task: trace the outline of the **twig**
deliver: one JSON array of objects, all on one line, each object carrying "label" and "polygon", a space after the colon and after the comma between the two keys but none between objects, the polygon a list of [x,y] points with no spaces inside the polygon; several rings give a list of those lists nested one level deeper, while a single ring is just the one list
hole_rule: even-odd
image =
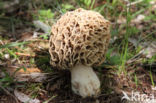
[{"label": "twig", "polygon": [[23,53],[16,52],[16,55],[23,56],[35,57],[35,55],[34,55]]},{"label": "twig", "polygon": [[108,96],[113,94],[115,93],[112,93],[108,94],[101,94],[96,97],[98,98],[104,96]]},{"label": "twig", "polygon": [[1,39],[0,42],[3,46],[4,44],[2,40]]},{"label": "twig", "polygon": [[127,4],[127,7],[137,4],[143,1],[144,0],[140,0],[130,3]]},{"label": "twig", "polygon": [[72,102],[74,100],[61,100],[63,101],[58,101],[61,103]]},{"label": "twig", "polygon": [[144,52],[142,51],[140,52],[139,53],[135,55],[131,58],[129,60],[128,59],[126,63],[129,64],[137,60],[139,56],[142,56],[140,55]]},{"label": "twig", "polygon": [[0,83],[0,88],[4,91],[9,95],[15,99],[16,103],[19,103],[18,99],[13,95],[6,89],[1,86],[1,85]]}]

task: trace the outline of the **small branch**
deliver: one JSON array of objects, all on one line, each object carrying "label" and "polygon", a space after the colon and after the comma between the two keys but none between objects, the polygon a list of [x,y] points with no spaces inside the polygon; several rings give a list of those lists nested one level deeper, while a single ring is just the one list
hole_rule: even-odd
[{"label": "small branch", "polygon": [[0,83],[0,88],[4,91],[5,91],[7,95],[9,95],[15,99],[16,103],[19,103],[18,99],[13,95],[6,89],[1,86],[1,85]]},{"label": "small branch", "polygon": [[4,44],[2,40],[1,39],[0,42],[3,46]]},{"label": "small branch", "polygon": [[35,55],[34,55],[23,53],[16,52],[16,55],[23,56],[35,57]]},{"label": "small branch", "polygon": [[144,0],[140,0],[130,3],[127,4],[127,7],[138,4],[139,3],[143,1]]}]

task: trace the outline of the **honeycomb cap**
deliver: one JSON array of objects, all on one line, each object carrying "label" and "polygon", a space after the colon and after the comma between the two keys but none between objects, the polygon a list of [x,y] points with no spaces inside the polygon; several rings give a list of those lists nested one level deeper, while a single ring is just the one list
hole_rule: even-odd
[{"label": "honeycomb cap", "polygon": [[106,50],[107,50],[110,38],[110,22],[97,12],[88,10],[85,10],[81,8],[80,8],[73,11],[71,11],[64,14],[57,22],[57,23],[52,26],[51,34],[49,42],[50,44],[49,52],[51,56],[51,60],[50,62],[52,66],[57,68],[60,69],[70,69],[74,66],[80,64],[93,67],[98,66],[104,62],[105,58]]}]

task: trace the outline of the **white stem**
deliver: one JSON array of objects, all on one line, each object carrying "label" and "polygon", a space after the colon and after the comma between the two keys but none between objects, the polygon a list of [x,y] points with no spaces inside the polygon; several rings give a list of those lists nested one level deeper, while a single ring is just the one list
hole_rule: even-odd
[{"label": "white stem", "polygon": [[75,67],[71,69],[71,79],[72,89],[74,92],[75,93],[83,97],[94,96],[98,95],[100,91],[100,82],[96,74],[91,67],[86,66],[82,65],[76,65]]}]

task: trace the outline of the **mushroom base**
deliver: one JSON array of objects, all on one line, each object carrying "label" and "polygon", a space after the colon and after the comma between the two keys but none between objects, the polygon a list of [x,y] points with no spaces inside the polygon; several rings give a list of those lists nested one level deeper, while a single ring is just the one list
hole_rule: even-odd
[{"label": "mushroom base", "polygon": [[72,89],[74,92],[75,93],[85,98],[85,97],[92,96],[97,96],[100,92],[100,82],[96,74],[91,67],[86,66],[82,65],[79,65],[75,66],[75,67],[71,69],[71,79]]}]

